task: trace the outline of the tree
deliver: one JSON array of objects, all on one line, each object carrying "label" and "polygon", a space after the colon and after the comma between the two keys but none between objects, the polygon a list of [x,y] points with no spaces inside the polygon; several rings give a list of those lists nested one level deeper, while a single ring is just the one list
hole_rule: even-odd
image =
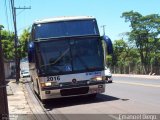
[{"label": "tree", "polygon": [[117,65],[115,66],[120,67],[119,72],[122,73],[124,73],[122,72],[126,70],[123,69],[123,65],[125,68],[126,64],[127,51],[127,47],[128,47],[126,43],[123,39],[119,39],[121,40],[115,40],[113,45],[114,49],[114,53],[113,57],[114,57],[113,61],[114,65]]},{"label": "tree", "polygon": [[117,70],[118,70],[118,73],[136,73],[136,69],[135,71],[136,68],[133,67],[138,64],[140,63],[138,63],[139,61],[139,55],[136,48],[130,44],[126,41],[122,39],[118,40],[115,40],[113,45],[114,49],[113,61],[114,71],[115,73],[115,65]]},{"label": "tree", "polygon": [[31,28],[26,28],[28,29],[24,29],[23,32],[20,37],[20,48],[19,46],[20,56],[21,56],[20,59],[25,58],[23,57],[27,57],[27,47],[28,41],[30,37],[30,31],[29,33],[30,29]]},{"label": "tree", "polygon": [[[3,51],[3,55],[6,60],[14,60],[15,58],[15,48],[14,44],[15,46],[14,41],[14,33],[4,30],[2,30],[1,33],[2,42],[2,46],[4,53]],[[18,49],[17,47],[18,57],[17,55],[18,59],[17,57],[18,61],[18,66],[17,64],[18,72],[17,74],[19,79],[20,75],[20,59],[25,58],[23,57],[27,57],[27,45],[30,34],[29,32],[30,28],[26,29],[25,29],[20,37],[20,39],[18,43]]]},{"label": "tree", "polygon": [[140,55],[141,61],[141,63],[144,69],[144,73],[146,74],[150,72],[150,67],[152,56],[152,54],[158,52],[156,51],[157,47],[156,45],[158,42],[158,36],[160,33],[160,16],[157,14],[153,14],[144,16],[137,12],[129,11],[131,12],[126,12],[122,13],[122,18],[125,18],[125,22],[130,22],[130,26],[132,29],[129,35],[129,40],[133,42],[135,42],[137,48]]},{"label": "tree", "polygon": [[1,36],[2,40],[2,46],[4,53],[3,54],[5,59],[9,60],[13,60],[14,58],[14,49],[15,51],[14,44],[14,34],[11,32],[4,30],[1,32],[1,34],[2,38]]}]

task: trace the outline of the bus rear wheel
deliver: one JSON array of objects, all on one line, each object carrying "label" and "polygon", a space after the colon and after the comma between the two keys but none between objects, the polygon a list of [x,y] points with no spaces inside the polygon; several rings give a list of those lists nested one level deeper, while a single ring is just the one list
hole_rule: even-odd
[{"label": "bus rear wheel", "polygon": [[41,99],[42,104],[46,104],[47,102],[47,100],[43,99]]}]

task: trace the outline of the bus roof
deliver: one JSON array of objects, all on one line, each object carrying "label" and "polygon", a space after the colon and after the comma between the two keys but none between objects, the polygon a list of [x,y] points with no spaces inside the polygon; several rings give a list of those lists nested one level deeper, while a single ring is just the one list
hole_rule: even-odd
[{"label": "bus roof", "polygon": [[96,19],[94,17],[90,16],[63,16],[59,17],[51,18],[46,19],[38,20],[35,21],[34,24],[45,23],[53,22],[64,21],[78,20],[91,19]]}]

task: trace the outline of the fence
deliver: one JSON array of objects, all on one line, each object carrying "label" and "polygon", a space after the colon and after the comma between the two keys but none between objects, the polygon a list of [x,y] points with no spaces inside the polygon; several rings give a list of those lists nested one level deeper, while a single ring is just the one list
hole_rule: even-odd
[{"label": "fence", "polygon": [[140,65],[137,65],[133,66],[109,66],[112,72],[112,73],[117,74],[143,74],[156,75],[160,75],[160,66],[145,66],[145,67]]}]

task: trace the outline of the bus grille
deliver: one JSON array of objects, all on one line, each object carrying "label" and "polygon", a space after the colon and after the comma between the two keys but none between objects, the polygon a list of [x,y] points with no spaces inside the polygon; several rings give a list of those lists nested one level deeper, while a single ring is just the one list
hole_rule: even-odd
[{"label": "bus grille", "polygon": [[75,95],[84,94],[88,93],[89,89],[89,87],[82,87],[80,88],[76,88],[68,89],[64,89],[60,90],[60,92],[62,96],[66,96]]}]

